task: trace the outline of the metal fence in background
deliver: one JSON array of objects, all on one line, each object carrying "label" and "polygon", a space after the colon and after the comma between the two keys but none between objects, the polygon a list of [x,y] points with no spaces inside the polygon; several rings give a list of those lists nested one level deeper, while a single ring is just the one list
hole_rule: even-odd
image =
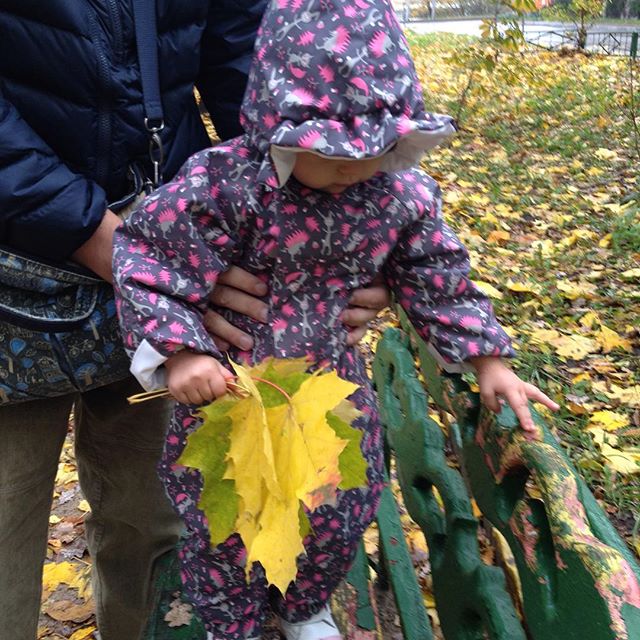
[{"label": "metal fence in background", "polygon": [[[628,56],[635,59],[638,53],[639,32],[625,31],[615,32],[587,32],[584,47],[585,51],[610,55]],[[533,31],[525,30],[525,40],[531,44],[553,50],[564,48],[577,49],[579,44],[578,31],[555,31],[551,30],[539,31]]]}]

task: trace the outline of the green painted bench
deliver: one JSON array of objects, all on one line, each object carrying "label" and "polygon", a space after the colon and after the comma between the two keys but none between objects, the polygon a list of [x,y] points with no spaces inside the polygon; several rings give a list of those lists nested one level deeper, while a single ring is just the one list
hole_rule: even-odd
[{"label": "green painted bench", "polygon": [[[480,407],[478,398],[460,377],[442,374],[421,342],[403,320],[404,330],[388,329],[378,344],[373,367],[391,468],[397,477],[407,511],[426,537],[440,628],[446,640],[640,640],[640,567],[538,414],[534,415],[541,437],[527,440],[517,428],[514,413],[506,407],[498,417]],[[361,549],[346,583],[334,599],[334,610],[347,640],[388,640],[380,629],[370,578],[375,572],[379,585],[391,587],[405,640],[430,640],[434,637],[391,489],[385,489],[377,519],[379,542],[375,563]],[[168,559],[158,582],[158,603],[145,640],[204,640],[203,625],[193,616],[188,624],[169,628],[165,618],[180,589],[174,558]],[[478,537],[479,528],[498,544],[497,555],[507,555],[512,571],[483,563]],[[446,430],[429,416],[429,406],[440,415]],[[474,515],[470,494],[483,514],[480,522]]]}]

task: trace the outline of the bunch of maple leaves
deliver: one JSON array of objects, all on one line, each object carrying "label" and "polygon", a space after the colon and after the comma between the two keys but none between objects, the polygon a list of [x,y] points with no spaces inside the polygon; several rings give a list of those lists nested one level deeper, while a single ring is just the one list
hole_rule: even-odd
[{"label": "bunch of maple leaves", "polygon": [[199,505],[208,520],[212,547],[220,544],[236,531],[240,535],[247,550],[246,572],[248,577],[254,562],[262,563],[268,582],[284,592],[296,574],[296,558],[304,552],[303,539],[312,532],[307,514],[322,505],[335,503],[337,490],[354,488],[366,484],[366,464],[360,449],[361,432],[350,425],[361,414],[347,399],[358,386],[340,378],[335,371],[307,373],[308,361],[301,359],[268,359],[256,367],[248,368],[234,364],[239,393],[229,393],[201,410],[203,424],[190,436],[178,463],[200,470],[204,481]]}]

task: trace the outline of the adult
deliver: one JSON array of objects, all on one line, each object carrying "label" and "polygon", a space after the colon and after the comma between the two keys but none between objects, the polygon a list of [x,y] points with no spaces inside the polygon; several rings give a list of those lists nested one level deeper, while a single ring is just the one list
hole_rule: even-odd
[{"label": "adult", "polygon": [[[0,0],[0,244],[52,260],[73,259],[111,281],[111,238],[119,219],[116,213],[137,195],[136,185],[151,175],[131,0]],[[181,530],[154,472],[168,417],[168,404],[158,401],[129,407],[125,399],[140,388],[129,378],[90,391],[0,407],[0,640],[34,640],[36,633],[49,514],[58,460],[72,410],[75,421],[75,445],[81,487],[93,511],[84,524],[93,561],[96,610],[102,640],[137,640],[144,627],[156,559],[175,545]],[[239,134],[238,113],[253,43],[266,0],[158,0],[156,4],[161,87],[165,126],[161,134],[165,154],[164,175],[169,180],[189,154],[210,144],[192,93],[196,85],[222,139]],[[264,286],[249,274],[233,268],[222,280],[227,286],[217,288],[213,302],[264,320],[267,307],[256,297],[265,294]],[[252,338],[226,323],[219,314],[211,313],[207,325],[221,340],[249,349]],[[353,303],[377,309],[387,300],[385,290],[359,291]],[[363,325],[376,312],[363,308],[350,309],[347,324]]]}]

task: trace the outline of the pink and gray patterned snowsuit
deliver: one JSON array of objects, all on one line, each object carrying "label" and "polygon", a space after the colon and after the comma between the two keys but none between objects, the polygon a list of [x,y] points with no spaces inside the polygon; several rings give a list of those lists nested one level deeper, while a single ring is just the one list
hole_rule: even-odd
[{"label": "pink and gray patterned snowsuit", "polygon": [[[247,135],[193,156],[173,181],[152,194],[116,235],[114,271],[125,344],[133,355],[132,370],[146,387],[162,386],[163,362],[180,348],[220,356],[201,321],[218,274],[235,264],[259,276],[268,286],[269,322],[261,325],[232,312],[218,310],[256,339],[251,353],[230,352],[231,358],[258,362],[267,357],[309,357],[313,362],[334,367],[340,375],[362,385],[352,398],[364,413],[356,425],[363,431],[362,450],[369,464],[368,488],[341,492],[336,507],[324,506],[310,516],[314,533],[306,542],[307,556],[300,559],[298,577],[283,598],[270,599],[261,566],[255,565],[249,585],[244,578],[245,549],[236,535],[212,550],[205,517],[197,506],[202,484],[199,472],[176,465],[187,435],[199,426],[192,406],[176,405],[159,471],[173,505],[185,521],[186,533],[180,553],[184,593],[195,603],[213,640],[237,640],[257,636],[271,605],[290,622],[304,619],[319,610],[348,570],[361,535],[374,516],[383,480],[382,438],[373,392],[357,350],[346,346],[347,331],[340,318],[354,289],[368,285],[381,272],[415,326],[446,363],[460,363],[475,355],[510,355],[510,341],[494,318],[490,303],[468,278],[468,256],[461,243],[442,220],[439,190],[434,180],[415,167],[423,152],[454,131],[449,117],[426,113],[407,46],[387,0],[277,0],[266,10],[241,117]],[[333,157],[361,159],[386,154],[382,173],[337,195],[309,189],[289,175],[299,149]]]}]

